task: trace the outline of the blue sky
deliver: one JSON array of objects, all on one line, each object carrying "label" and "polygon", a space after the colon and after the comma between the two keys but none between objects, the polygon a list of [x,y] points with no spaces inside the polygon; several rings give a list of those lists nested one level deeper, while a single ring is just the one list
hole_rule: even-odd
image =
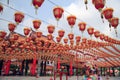
[{"label": "blue sky", "polygon": [[[81,32],[79,31],[78,26],[77,26],[79,22],[83,21],[87,23],[87,28],[90,27],[90,26],[95,28],[95,29],[100,31],[100,32],[105,34],[111,37],[116,39],[120,39],[120,26],[119,24],[117,29],[118,31],[118,37],[115,36],[115,33],[113,27],[111,31],[109,29],[108,21],[104,19],[104,24],[101,19],[100,14],[95,8],[91,2],[91,0],[88,0],[88,9],[87,11],[84,4],[84,0],[50,0],[51,1],[60,6],[65,10],[64,14],[60,20],[58,26],[57,28],[56,26],[55,33],[54,31],[53,35],[56,36],[58,35],[57,31],[61,29],[65,30],[65,36],[63,37],[67,37],[68,33],[70,33],[70,27],[67,22],[66,17],[70,15],[69,12],[74,15],[78,18],[76,21],[76,23],[73,29],[73,34],[74,32],[75,36],[80,35],[81,37]],[[15,31],[21,34],[23,34],[23,28],[27,26],[33,28],[32,24],[32,20],[36,19],[40,19],[42,21],[42,25],[41,25],[39,30],[42,31],[44,35],[46,35],[48,34],[47,29],[47,25],[50,25],[48,23],[55,25],[57,24],[55,19],[53,15],[53,9],[56,5],[51,4],[49,1],[49,0],[45,0],[41,7],[38,9],[37,14],[36,16],[35,11],[35,10],[32,4],[32,0],[8,0],[10,1],[8,6],[12,7],[24,13],[26,13],[34,17],[34,18],[31,17],[27,15],[25,15],[25,17],[22,23],[19,23],[22,25],[18,25]],[[104,7],[112,7],[114,10],[113,15],[120,18],[120,0],[106,0],[106,6]],[[0,18],[8,20],[12,22],[16,22],[14,20],[14,14],[16,11],[7,7],[3,5],[4,7],[3,13],[1,15],[0,13]],[[4,30],[8,32],[9,34],[8,27],[8,22],[1,20],[0,21],[0,30]],[[86,30],[83,35],[89,39],[90,38]],[[0,0],[0,3],[3,3],[7,5],[7,0]],[[68,11],[69,13],[67,13]],[[46,21],[47,23],[45,23]]]}]

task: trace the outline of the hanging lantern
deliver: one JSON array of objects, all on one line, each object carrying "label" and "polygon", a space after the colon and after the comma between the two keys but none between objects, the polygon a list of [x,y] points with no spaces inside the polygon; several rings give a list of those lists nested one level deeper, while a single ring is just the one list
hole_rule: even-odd
[{"label": "hanging lantern", "polygon": [[54,32],[55,28],[53,25],[50,25],[46,28],[48,28],[48,32],[51,34]]},{"label": "hanging lantern", "polygon": [[119,18],[115,17],[111,18],[109,21],[111,26],[114,27],[116,35],[117,37],[117,27],[119,23]]},{"label": "hanging lantern", "polygon": [[7,33],[4,31],[0,31],[0,38],[5,38],[5,37]]},{"label": "hanging lantern", "polygon": [[100,39],[103,40],[104,38],[104,34],[100,34]]},{"label": "hanging lantern", "polygon": [[69,43],[68,42],[68,39],[66,38],[63,39],[65,44]]},{"label": "hanging lantern", "polygon": [[42,35],[42,32],[38,31],[37,30],[36,34],[39,39]]},{"label": "hanging lantern", "polygon": [[54,8],[53,11],[54,17],[55,17],[58,22],[60,18],[61,18],[64,11],[63,8],[62,8],[58,6]]},{"label": "hanging lantern", "polygon": [[72,29],[75,24],[76,20],[76,16],[71,15],[67,17],[68,24],[71,26],[71,31],[72,33]]},{"label": "hanging lantern", "polygon": [[50,34],[47,35],[48,40],[52,40],[53,38],[54,37]]},{"label": "hanging lantern", "polygon": [[17,34],[13,34],[13,38],[14,40],[18,40],[19,39],[19,35]]},{"label": "hanging lantern", "polygon": [[73,45],[74,45],[74,40],[72,40],[74,39],[70,40],[70,44]]},{"label": "hanging lantern", "polygon": [[30,31],[31,31],[30,28],[26,27],[24,29],[24,34],[25,36],[29,35]]},{"label": "hanging lantern", "polygon": [[74,34],[73,33],[69,33],[71,34],[68,34],[68,37],[71,41],[74,37]]},{"label": "hanging lantern", "polygon": [[104,39],[107,43],[108,40],[108,36],[104,36]]},{"label": "hanging lantern", "polygon": [[95,31],[94,34],[94,35],[97,39],[100,35],[100,32],[99,31]]},{"label": "hanging lantern", "polygon": [[105,0],[92,0],[93,5],[94,3],[95,8],[101,12],[101,11],[104,7],[105,3]]},{"label": "hanging lantern", "polygon": [[14,32],[14,31],[16,27],[17,26],[13,23],[9,23],[8,26],[8,28],[10,32]]},{"label": "hanging lantern", "polygon": [[87,0],[86,0],[84,0],[84,4],[86,5],[86,11],[88,8],[87,6],[88,2]]},{"label": "hanging lantern", "polygon": [[24,14],[20,12],[17,12],[14,14],[16,23],[17,24],[21,23],[24,17]]},{"label": "hanging lantern", "polygon": [[0,3],[0,13],[4,12],[3,11],[3,7]]},{"label": "hanging lantern", "polygon": [[103,8],[102,14],[104,15],[105,19],[109,20],[110,19],[113,17],[113,9],[111,8],[105,8],[104,10]]},{"label": "hanging lantern", "polygon": [[86,23],[84,22],[80,22],[78,25],[79,29],[82,33],[82,37],[83,35],[83,33],[86,28]]},{"label": "hanging lantern", "polygon": [[75,40],[76,38],[76,42],[80,42],[81,37],[80,36],[76,36]]},{"label": "hanging lantern", "polygon": [[56,36],[56,40],[59,44],[61,40],[61,37],[58,36],[57,38]]},{"label": "hanging lantern", "polygon": [[94,28],[90,27],[87,29],[89,35],[90,35],[91,37],[94,32]]},{"label": "hanging lantern", "polygon": [[41,8],[42,3],[43,5],[44,0],[32,0],[32,3],[36,10],[36,14],[37,14],[37,10],[40,6]]},{"label": "hanging lantern", "polygon": [[37,30],[38,30],[41,24],[41,21],[39,20],[33,20],[33,27]]},{"label": "hanging lantern", "polygon": [[86,43],[87,42],[87,38],[82,38],[82,43]]},{"label": "hanging lantern", "polygon": [[65,32],[64,30],[59,30],[58,33],[59,37],[63,38],[62,37],[64,36]]}]

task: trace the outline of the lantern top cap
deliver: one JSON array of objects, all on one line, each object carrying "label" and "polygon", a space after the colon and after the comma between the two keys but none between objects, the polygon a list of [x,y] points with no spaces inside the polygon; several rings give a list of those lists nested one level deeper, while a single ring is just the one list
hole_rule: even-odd
[{"label": "lantern top cap", "polygon": [[57,8],[62,10],[63,11],[64,11],[62,7],[58,6],[56,6],[52,9],[54,10],[57,9]]},{"label": "lantern top cap", "polygon": [[73,15],[69,15],[67,18],[67,19],[72,17],[73,18],[77,19],[75,18],[77,17]]},{"label": "lantern top cap", "polygon": [[119,21],[119,18],[117,17],[113,17],[110,19],[118,19]]},{"label": "lantern top cap", "polygon": [[55,26],[50,24],[51,25],[46,26],[48,27],[52,27],[55,28]]},{"label": "lantern top cap", "polygon": [[24,27],[24,29],[31,29],[28,27]]},{"label": "lantern top cap", "polygon": [[7,25],[13,24],[11,25],[16,25],[16,24],[11,22]]},{"label": "lantern top cap", "polygon": [[25,14],[19,11],[18,11],[16,12],[15,13],[15,14],[19,14],[23,15]]},{"label": "lantern top cap", "polygon": [[38,19],[34,19],[36,20],[33,20],[33,22],[36,21],[40,22],[42,21]]},{"label": "lantern top cap", "polygon": [[87,24],[84,22],[79,22],[79,24]]},{"label": "lantern top cap", "polygon": [[66,32],[64,30],[60,30],[57,32]]},{"label": "lantern top cap", "polygon": [[102,13],[107,10],[109,10],[113,11],[113,8],[106,8],[104,9],[103,9]]}]

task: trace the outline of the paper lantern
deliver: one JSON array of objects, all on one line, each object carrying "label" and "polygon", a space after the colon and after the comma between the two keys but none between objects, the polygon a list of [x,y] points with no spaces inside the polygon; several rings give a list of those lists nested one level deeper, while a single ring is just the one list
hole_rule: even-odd
[{"label": "paper lantern", "polygon": [[37,31],[36,34],[39,39],[42,35],[42,32],[41,31]]},{"label": "paper lantern", "polygon": [[82,38],[82,43],[86,43],[87,42],[87,38]]},{"label": "paper lantern", "polygon": [[5,38],[5,37],[7,33],[4,31],[0,31],[0,38]]},{"label": "paper lantern", "polygon": [[9,23],[8,26],[8,28],[10,32],[14,32],[14,31],[16,27],[17,26],[13,23]]},{"label": "paper lantern", "polygon": [[66,38],[63,39],[65,44],[69,43],[68,42],[68,39]]},{"label": "paper lantern", "polygon": [[89,34],[91,37],[94,32],[94,28],[90,27],[87,29],[88,34]]},{"label": "paper lantern", "polygon": [[21,12],[17,12],[13,15],[15,16],[15,21],[17,24],[21,23],[24,18],[24,14]]},{"label": "paper lantern", "polygon": [[17,34],[13,34],[13,38],[14,40],[18,40],[19,39],[19,35]]},{"label": "paper lantern", "polygon": [[36,14],[37,14],[37,10],[40,6],[41,8],[42,3],[43,5],[44,0],[32,0],[32,3],[36,10]]},{"label": "paper lantern", "polygon": [[94,3],[95,8],[101,12],[101,11],[104,7],[105,3],[105,0],[92,0],[93,5]]},{"label": "paper lantern", "polygon": [[100,34],[100,39],[103,40],[105,35],[104,34]]},{"label": "paper lantern", "polygon": [[73,33],[69,33],[68,36],[68,37],[71,41],[74,37],[74,34]]},{"label": "paper lantern", "polygon": [[54,17],[55,17],[58,22],[60,18],[61,18],[64,11],[63,8],[62,8],[58,6],[54,8],[53,11]]},{"label": "paper lantern", "polygon": [[47,35],[48,40],[52,40],[53,38],[54,37],[50,34]]},{"label": "paper lantern", "polygon": [[104,10],[103,8],[102,14],[104,15],[105,19],[109,20],[110,19],[113,17],[113,9],[111,8],[105,8]]},{"label": "paper lantern", "polygon": [[100,32],[99,31],[95,31],[94,34],[94,35],[97,39],[100,35]]},{"label": "paper lantern", "polygon": [[76,42],[80,42],[81,37],[80,36],[76,36],[76,38],[75,36]]},{"label": "paper lantern", "polygon": [[57,36],[59,37],[56,37],[56,41],[59,43],[61,41],[61,37]]},{"label": "paper lantern", "polygon": [[76,20],[76,16],[71,15],[67,17],[68,24],[71,26],[72,29],[75,24]]},{"label": "paper lantern", "polygon": [[46,28],[48,28],[48,32],[51,34],[54,32],[55,28],[53,25],[50,25]]},{"label": "paper lantern", "polygon": [[2,13],[3,9],[3,7],[0,3],[0,13]]},{"label": "paper lantern", "polygon": [[24,29],[24,35],[27,36],[30,32],[31,31],[30,28],[26,27]]},{"label": "paper lantern", "polygon": [[33,27],[37,30],[38,30],[41,24],[41,21],[39,20],[33,20]]},{"label": "paper lantern", "polygon": [[63,38],[62,37],[64,36],[65,32],[64,30],[59,30],[58,33],[59,37]]}]

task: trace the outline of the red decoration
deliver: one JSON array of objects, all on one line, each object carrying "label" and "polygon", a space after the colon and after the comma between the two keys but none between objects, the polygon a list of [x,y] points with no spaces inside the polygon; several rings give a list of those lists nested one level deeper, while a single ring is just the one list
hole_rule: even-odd
[{"label": "red decoration", "polygon": [[2,12],[3,11],[3,7],[0,3],[0,12]]},{"label": "red decoration", "polygon": [[73,33],[69,33],[71,34],[68,34],[68,37],[71,41],[74,37],[74,34]]},{"label": "red decoration", "polygon": [[72,27],[71,28],[75,25],[76,20],[76,16],[71,15],[67,17],[68,24]]},{"label": "red decoration", "polygon": [[21,23],[24,17],[24,14],[20,12],[17,12],[13,15],[15,16],[15,20],[17,24]]},{"label": "red decoration", "polygon": [[57,64],[57,68],[59,72],[60,69],[60,60],[58,59]]},{"label": "red decoration", "polygon": [[4,31],[0,31],[0,38],[5,38],[5,37],[7,33]]},{"label": "red decoration", "polygon": [[94,35],[97,39],[100,35],[100,32],[99,31],[95,31],[94,34]]},{"label": "red decoration", "polygon": [[70,62],[70,75],[74,74],[73,73],[72,69],[73,67],[72,66],[72,62]]},{"label": "red decoration", "polygon": [[105,0],[92,0],[93,5],[94,3],[95,8],[99,10],[100,11],[104,8],[105,2]]},{"label": "red decoration", "polygon": [[18,34],[13,34],[13,38],[14,40],[18,40],[19,36]]},{"label": "red decoration", "polygon": [[84,31],[86,27],[86,23],[85,22],[81,22],[78,24],[79,30],[83,32]]},{"label": "red decoration", "polygon": [[115,17],[114,17],[110,19],[110,23],[112,27],[116,28],[118,26],[119,22],[119,18]]},{"label": "red decoration", "polygon": [[39,20],[34,20],[33,22],[33,26],[36,30],[39,29],[40,25],[41,25],[41,21]]},{"label": "red decoration", "polygon": [[86,38],[82,38],[82,43],[86,43],[87,39]]},{"label": "red decoration", "polygon": [[68,39],[66,38],[63,39],[65,44],[69,43],[68,42]]},{"label": "red decoration", "polygon": [[42,32],[38,31],[36,33],[37,37],[41,38],[40,37],[42,36]]},{"label": "red decoration", "polygon": [[37,10],[40,6],[41,8],[42,3],[43,5],[44,0],[32,0],[32,3],[36,10],[36,14],[37,12]]},{"label": "red decoration", "polygon": [[30,32],[31,31],[30,28],[26,28],[28,27],[24,28],[24,35],[27,36]]},{"label": "red decoration", "polygon": [[81,37],[80,36],[76,36],[76,42],[80,42]]},{"label": "red decoration", "polygon": [[105,19],[109,20],[110,19],[113,17],[113,9],[111,8],[105,8],[102,12],[103,16],[104,14]]},{"label": "red decoration", "polygon": [[104,38],[104,34],[100,34],[100,39],[103,40]]},{"label": "red decoration", "polygon": [[8,28],[10,32],[14,32],[14,31],[16,27],[17,26],[13,23],[9,23],[8,26]]},{"label": "red decoration", "polygon": [[59,37],[63,38],[62,37],[64,36],[65,32],[64,30],[59,30],[58,33]]},{"label": "red decoration", "polygon": [[54,32],[55,28],[53,25],[50,25],[46,28],[48,28],[48,32],[51,34]]},{"label": "red decoration", "polygon": [[53,10],[54,17],[55,17],[58,22],[60,18],[61,18],[64,11],[63,8],[57,6],[57,8],[56,6]]},{"label": "red decoration", "polygon": [[59,43],[61,41],[61,37],[56,37],[56,41]]},{"label": "red decoration", "polygon": [[90,27],[87,29],[89,35],[91,36],[94,32],[94,28]]},{"label": "red decoration", "polygon": [[70,44],[73,45],[74,44],[74,40],[72,40],[74,39],[70,40]]},{"label": "red decoration", "polygon": [[52,40],[53,38],[54,37],[50,34],[47,35],[48,40]]},{"label": "red decoration", "polygon": [[30,70],[32,75],[35,75],[36,67],[36,57],[35,59],[34,57],[32,66]]},{"label": "red decoration", "polygon": [[107,41],[108,41],[108,36],[104,36],[104,40]]}]

